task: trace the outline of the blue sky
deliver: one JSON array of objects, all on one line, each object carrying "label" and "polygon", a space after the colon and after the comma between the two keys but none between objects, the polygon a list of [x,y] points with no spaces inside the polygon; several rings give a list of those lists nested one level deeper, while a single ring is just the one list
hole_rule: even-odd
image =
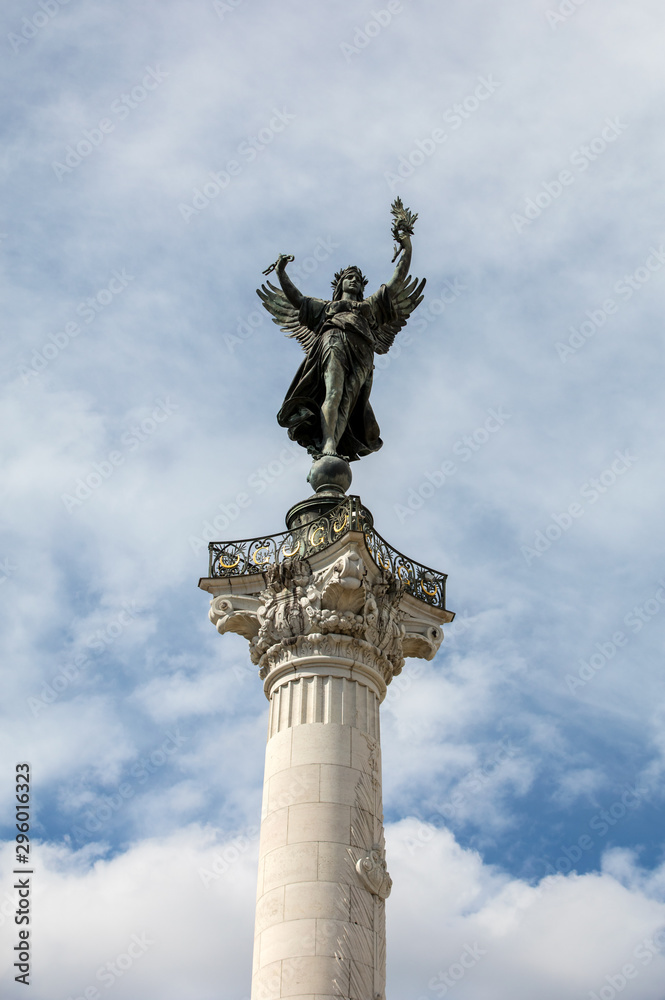
[{"label": "blue sky", "polygon": [[[335,270],[357,262],[375,288],[391,274],[390,203],[397,194],[418,214],[412,271],[427,280],[425,301],[376,371],[372,398],[385,448],[354,466],[353,489],[373,512],[377,528],[397,549],[448,573],[448,604],[458,614],[434,662],[409,661],[382,706],[384,795],[389,868],[395,884],[388,911],[388,993],[410,1000],[450,995],[463,1000],[572,1000],[621,992],[629,1000],[663,1000],[665,925],[662,774],[665,769],[662,334],[664,258],[662,10],[658,3],[453,0],[328,6],[248,0],[175,2],[7,1],[2,14],[3,133],[2,283],[3,471],[0,562],[3,626],[2,938],[3,996],[21,996],[11,969],[12,768],[19,759],[33,764],[36,855],[33,1000],[73,1000],[92,987],[116,1000],[241,1000],[249,994],[257,838],[267,706],[242,638],[214,631],[197,580],[207,572],[206,541],[280,531],[287,508],[307,495],[308,456],[290,444],[274,418],[302,356],[262,311],[254,290],[280,252],[294,254],[300,290],[324,298]],[[135,956],[121,976],[112,971],[121,955]]]}]

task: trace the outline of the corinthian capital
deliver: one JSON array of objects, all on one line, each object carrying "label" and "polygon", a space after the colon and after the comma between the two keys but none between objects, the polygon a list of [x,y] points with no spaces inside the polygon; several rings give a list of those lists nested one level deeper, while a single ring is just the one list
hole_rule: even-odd
[{"label": "corinthian capital", "polygon": [[[326,532],[319,522],[282,536],[245,543],[225,543],[217,562],[227,574],[202,579],[200,586],[212,594],[210,618],[220,633],[235,632],[250,640],[250,656],[264,678],[273,671],[334,655],[351,664],[373,664],[385,686],[402,670],[405,656],[433,659],[444,636],[440,624],[452,620],[453,615],[433,599],[441,585],[431,572],[397,555],[365,524],[356,529],[352,517],[342,521],[339,510],[329,517],[331,525],[341,525],[336,539],[332,528]],[[273,560],[260,562],[255,554],[267,552],[278,556]],[[240,553],[240,546],[254,547],[253,566],[246,552]],[[240,565],[246,571],[235,574],[229,571]]]}]

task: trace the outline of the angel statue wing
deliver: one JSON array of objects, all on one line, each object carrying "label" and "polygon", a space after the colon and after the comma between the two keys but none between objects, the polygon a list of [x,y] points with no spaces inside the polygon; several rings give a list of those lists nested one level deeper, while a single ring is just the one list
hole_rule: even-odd
[{"label": "angel statue wing", "polygon": [[274,323],[278,325],[288,337],[298,340],[306,354],[310,353],[317,340],[317,334],[313,331],[299,322],[299,311],[287,298],[283,291],[275,286],[270,282],[266,282],[257,292],[265,309],[272,315]]},{"label": "angel statue wing", "polygon": [[[391,309],[389,314],[391,318],[379,323],[378,327],[374,330],[375,338],[375,353],[380,354],[386,354],[392,345],[396,335],[405,325],[410,315],[423,299],[423,290],[427,279],[411,278],[410,275],[394,284],[390,283],[369,297],[368,302],[374,306],[374,299],[377,304],[382,295],[389,296]],[[386,314],[385,304],[382,309],[373,311]]]}]

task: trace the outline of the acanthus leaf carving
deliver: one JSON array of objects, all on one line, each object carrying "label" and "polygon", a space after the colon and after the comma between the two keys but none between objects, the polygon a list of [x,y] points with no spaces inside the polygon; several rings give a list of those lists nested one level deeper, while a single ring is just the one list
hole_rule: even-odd
[{"label": "acanthus leaf carving", "polygon": [[349,637],[374,649],[376,667],[387,684],[402,670],[405,654],[432,659],[440,643],[443,633],[426,618],[421,620],[414,613],[415,600],[403,602],[407,586],[399,578],[374,566],[370,572],[357,543],[352,543],[328,565],[315,571],[308,560],[297,556],[268,565],[263,572],[264,590],[247,595],[232,592],[214,598],[211,604],[210,618],[220,632],[238,632],[250,641],[250,656],[264,677],[273,662],[282,660],[282,653],[294,655],[296,646],[304,637],[325,636]]},{"label": "acanthus leaf carving", "polygon": [[378,648],[393,665],[393,675],[399,674],[404,664],[403,641],[405,631],[402,622],[402,615],[399,606],[405,588],[395,580],[383,579],[373,585],[364,607],[365,633],[366,639]]}]

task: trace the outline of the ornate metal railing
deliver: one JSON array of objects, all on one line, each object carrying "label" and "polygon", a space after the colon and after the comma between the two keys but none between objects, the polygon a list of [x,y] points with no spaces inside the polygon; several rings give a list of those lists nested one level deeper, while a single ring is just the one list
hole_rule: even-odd
[{"label": "ornate metal railing", "polygon": [[341,504],[326,514],[309,523],[278,534],[227,542],[210,542],[209,547],[209,577],[214,578],[261,574],[268,566],[297,556],[305,558],[328,547],[351,531],[362,532],[368,549],[378,567],[404,584],[407,591],[420,600],[438,607],[445,608],[446,575],[419,564],[393,548],[373,528],[371,519],[357,496],[347,496]]}]

